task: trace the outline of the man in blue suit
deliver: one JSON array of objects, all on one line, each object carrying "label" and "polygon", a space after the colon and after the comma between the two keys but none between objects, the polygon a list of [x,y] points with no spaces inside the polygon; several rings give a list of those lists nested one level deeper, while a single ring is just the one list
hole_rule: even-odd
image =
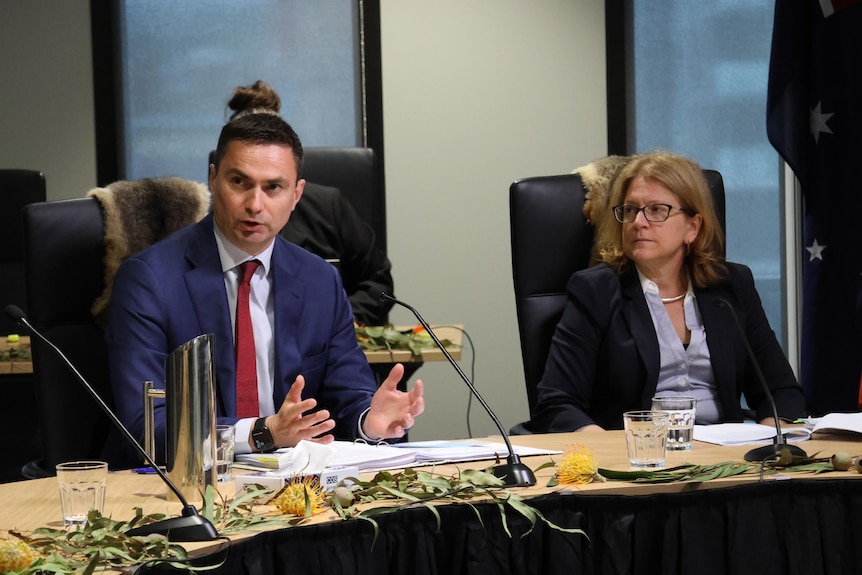
[{"label": "man in blue suit", "polygon": [[[421,380],[407,393],[396,388],[404,367],[397,364],[379,389],[355,337],[352,311],[335,267],[278,236],[301,197],[305,181],[300,178],[303,151],[298,136],[284,120],[273,114],[253,114],[228,123],[222,130],[208,180],[214,203],[210,215],[125,261],[114,280],[107,339],[114,399],[120,418],[140,440],[143,436],[142,381],[165,382],[165,359],[171,351],[201,334],[215,334],[216,401],[219,423],[236,424],[238,453],[292,446],[304,439],[324,443],[334,440],[400,438],[424,409]],[[237,363],[234,346],[239,266],[252,258],[260,263],[251,279],[249,305],[255,350],[258,405],[252,415],[237,414]],[[156,445],[162,450],[165,436],[164,402],[156,402]]]}]

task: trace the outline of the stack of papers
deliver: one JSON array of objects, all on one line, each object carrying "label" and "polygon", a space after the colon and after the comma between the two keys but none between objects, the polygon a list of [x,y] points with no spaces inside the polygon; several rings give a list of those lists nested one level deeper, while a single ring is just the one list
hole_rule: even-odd
[{"label": "stack of papers", "polygon": [[809,420],[812,424],[811,429],[812,433],[820,431],[827,432],[850,432],[862,434],[862,413],[832,413],[815,420]]},{"label": "stack of papers", "polygon": [[[721,445],[738,445],[764,443],[772,441],[776,435],[775,427],[752,423],[726,423],[713,425],[694,425],[694,439],[700,441]],[[799,422],[806,423],[805,427],[782,427],[782,432],[786,441],[792,442],[808,440],[812,434],[818,432],[849,432],[862,434],[862,413],[832,413],[817,419],[808,419]]]},{"label": "stack of papers", "polygon": [[[693,435],[694,440],[726,446],[766,443],[773,441],[777,433],[775,427],[753,423],[726,423],[710,425],[695,425]],[[808,440],[812,432],[809,428],[788,428],[782,430],[785,440],[789,442]]]},{"label": "stack of papers", "polygon": [[[302,442],[295,448],[284,448],[269,454],[256,453],[237,455],[238,466],[260,469],[268,469],[282,473],[316,473],[324,468],[341,467],[357,467],[360,472],[399,469],[407,467],[481,460],[500,458],[504,459],[509,455],[505,443],[478,441],[430,441],[389,444],[370,444],[358,442],[335,441],[327,445],[320,445],[309,442]],[[517,455],[524,456],[562,453],[560,451],[512,446]]]}]

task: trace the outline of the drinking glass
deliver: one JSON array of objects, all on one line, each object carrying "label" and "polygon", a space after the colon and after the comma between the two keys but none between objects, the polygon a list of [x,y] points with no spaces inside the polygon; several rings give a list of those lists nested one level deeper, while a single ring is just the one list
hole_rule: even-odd
[{"label": "drinking glass", "polygon": [[217,478],[218,482],[223,482],[230,481],[232,476],[232,466],[234,458],[235,442],[235,427],[232,425],[216,425],[216,431],[217,445],[216,449],[217,453]]},{"label": "drinking glass", "polygon": [[653,411],[630,411],[623,414],[629,460],[632,467],[647,469],[664,467],[668,425],[668,416],[665,412]]},{"label": "drinking glass", "polygon": [[104,510],[104,502],[108,464],[101,461],[75,461],[57,464],[56,468],[64,526],[68,530],[79,530],[87,520],[88,513],[92,508],[102,514]]},{"label": "drinking glass", "polygon": [[673,397],[653,397],[652,402],[652,410],[666,412],[669,417],[669,422],[667,446],[667,450],[688,450],[692,448],[693,427],[695,419],[696,398],[687,396],[677,396]]}]

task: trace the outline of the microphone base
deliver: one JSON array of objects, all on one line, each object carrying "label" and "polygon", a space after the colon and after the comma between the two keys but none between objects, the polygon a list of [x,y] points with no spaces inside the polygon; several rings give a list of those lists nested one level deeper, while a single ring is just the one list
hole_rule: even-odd
[{"label": "microphone base", "polygon": [[210,541],[218,538],[218,532],[209,520],[195,512],[194,514],[170,518],[133,528],[125,533],[129,536],[144,536],[152,534],[163,534],[172,542],[185,542]]},{"label": "microphone base", "polygon": [[792,456],[803,457],[807,457],[807,453],[797,446],[785,443],[781,445],[777,444],[768,445],[752,449],[745,454],[744,459],[750,462],[761,462],[765,460],[774,459],[779,457],[782,449],[788,449]]},{"label": "microphone base", "polygon": [[533,471],[516,457],[514,461],[510,458],[506,463],[494,466],[491,471],[495,477],[502,479],[506,487],[527,486],[535,485],[537,481]]}]

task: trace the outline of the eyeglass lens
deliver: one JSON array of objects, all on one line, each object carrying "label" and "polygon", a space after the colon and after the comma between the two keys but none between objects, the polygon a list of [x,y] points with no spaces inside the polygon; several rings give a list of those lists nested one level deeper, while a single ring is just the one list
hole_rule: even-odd
[{"label": "eyeglass lens", "polygon": [[665,204],[650,204],[640,207],[629,204],[623,204],[614,208],[614,214],[617,220],[623,223],[630,223],[635,221],[638,213],[642,211],[647,221],[654,222],[662,222],[668,219],[672,206]]}]

